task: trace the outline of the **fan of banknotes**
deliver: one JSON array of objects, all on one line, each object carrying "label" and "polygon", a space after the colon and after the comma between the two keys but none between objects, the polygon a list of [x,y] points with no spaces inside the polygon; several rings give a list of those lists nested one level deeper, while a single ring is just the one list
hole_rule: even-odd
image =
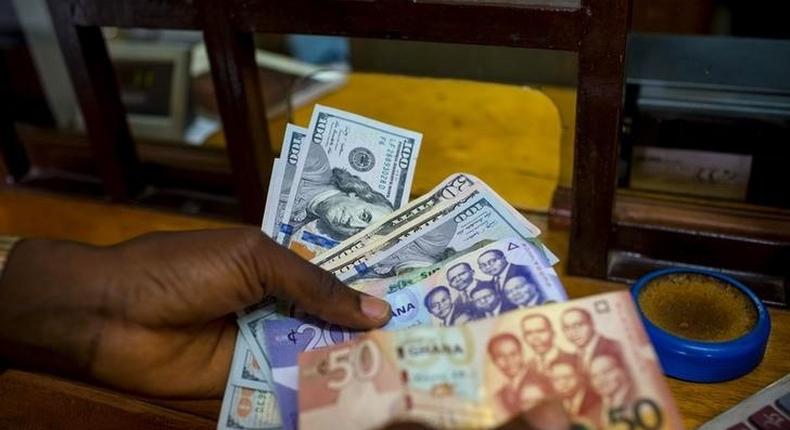
[{"label": "fan of banknotes", "polygon": [[358,290],[385,299],[392,307],[392,318],[384,328],[365,334],[324,322],[287,303],[268,298],[256,306],[238,312],[240,329],[217,429],[337,429],[374,429],[394,420],[420,420],[438,428],[493,428],[546,397],[559,398],[580,428],[681,429],[681,421],[629,294],[617,292],[570,301],[552,266],[559,260],[539,241],[540,231],[477,177],[463,173],[453,174],[425,195],[408,202],[422,134],[316,104],[308,129],[287,125],[280,159],[275,160],[262,225],[264,233]]}]

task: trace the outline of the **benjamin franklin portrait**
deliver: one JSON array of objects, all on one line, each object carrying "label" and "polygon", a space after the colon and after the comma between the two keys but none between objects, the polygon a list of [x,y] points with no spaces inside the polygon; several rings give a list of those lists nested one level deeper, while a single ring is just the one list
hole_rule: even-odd
[{"label": "benjamin franklin portrait", "polygon": [[324,150],[318,145],[311,145],[299,183],[289,223],[295,232],[300,229],[306,229],[338,241],[348,238],[394,210],[392,203],[382,194],[373,190],[371,186],[358,177],[343,169],[332,167]]}]

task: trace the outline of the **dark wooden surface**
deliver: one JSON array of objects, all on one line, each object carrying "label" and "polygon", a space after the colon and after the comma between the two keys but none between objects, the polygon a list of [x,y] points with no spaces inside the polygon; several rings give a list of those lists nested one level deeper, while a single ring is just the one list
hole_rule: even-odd
[{"label": "dark wooden surface", "polygon": [[11,369],[2,371],[0,377],[0,428],[9,429],[47,429],[66,428],[95,429],[167,429],[171,430],[204,429],[216,429],[216,421],[193,413],[189,413],[158,405],[119,393],[55,377]]},{"label": "dark wooden surface", "polygon": [[[790,210],[723,200],[712,200],[703,198],[678,195],[669,195],[652,192],[619,188],[616,192],[614,215],[615,221],[654,225],[662,225],[728,235],[746,236],[758,239],[785,241],[790,239]],[[558,228],[569,228],[572,199],[572,190],[567,187],[557,187],[553,195],[549,220],[552,226]]]},{"label": "dark wooden surface", "polygon": [[786,209],[762,206],[741,202],[726,201],[676,195],[667,195],[651,192],[626,189],[619,189],[617,194],[615,219],[619,221],[670,225],[676,227],[723,234],[747,236],[751,238],[783,241],[790,240],[790,209]]},{"label": "dark wooden surface", "polygon": [[196,0],[201,14],[204,38],[210,62],[215,91],[223,124],[233,175],[236,193],[241,203],[242,219],[250,224],[260,224],[273,163],[273,158],[267,125],[265,110],[261,96],[258,68],[255,61],[253,33],[239,31],[227,23],[231,14],[230,2],[211,0]]},{"label": "dark wooden surface", "polygon": [[141,184],[136,174],[139,167],[139,161],[126,119],[126,112],[121,100],[114,69],[110,60],[100,28],[77,26],[73,24],[72,17],[75,7],[72,2],[59,0],[50,0],[49,3],[55,29],[72,79],[83,116],[97,168],[108,196],[116,201],[126,201],[132,199],[141,188]]},{"label": "dark wooden surface", "polygon": [[[238,219],[241,211],[238,199],[234,198],[233,180],[227,153],[223,148],[207,147],[194,147],[147,139],[140,139],[136,142],[140,160],[140,169],[138,173],[147,186],[135,199],[136,204],[195,214],[200,213],[228,219]],[[51,130],[18,126],[17,130],[35,168],[20,182],[23,186],[75,195],[90,196],[100,199],[104,194],[100,182],[95,175],[95,164],[85,135],[77,133],[55,132]]]},{"label": "dark wooden surface", "polygon": [[[607,249],[607,278],[619,281],[632,281],[652,270],[679,265],[694,265],[724,272],[741,280],[768,304],[785,307],[790,305],[790,210],[756,206],[744,203],[708,200],[699,198],[666,195],[622,189],[617,191],[613,215],[611,241]],[[555,192],[548,223],[554,228],[568,228],[570,222],[571,190],[560,186]]]},{"label": "dark wooden surface", "polygon": [[570,238],[572,252],[569,256],[568,269],[569,274],[602,278],[606,277],[607,259],[611,230],[612,214],[616,185],[617,159],[624,81],[625,44],[628,27],[630,0],[609,1],[591,0],[589,6],[592,11],[589,30],[582,39],[579,47],[577,104],[572,201],[573,207]]},{"label": "dark wooden surface", "polygon": [[[195,191],[202,189],[208,192],[216,192],[226,196],[232,196],[232,183],[230,163],[225,148],[207,146],[197,147],[153,139],[141,138],[136,140],[137,150],[143,170],[151,172],[153,176],[145,176],[145,182],[161,186],[167,181],[173,181],[176,176],[180,175],[188,179],[189,183],[182,186],[191,185]],[[78,175],[88,177],[95,174],[95,165],[92,161],[89,141],[86,135],[76,132],[57,131],[35,127],[18,125],[16,129],[18,136],[27,149],[32,163],[41,170],[58,169],[68,170]],[[172,172],[172,174],[157,176],[155,170]]]},{"label": "dark wooden surface", "polygon": [[679,0],[633,0],[633,8],[632,29],[637,32],[687,34],[708,34],[713,31],[714,14],[717,3],[713,0],[697,0],[693,1]]},{"label": "dark wooden surface", "polygon": [[199,16],[194,4],[196,0],[128,0],[124,1],[112,0],[60,0],[61,2],[70,4],[74,24],[84,26],[142,27],[147,28],[199,29]]},{"label": "dark wooden surface", "polygon": [[[291,0],[284,2],[265,0],[235,0],[233,22],[243,30],[256,32],[326,34],[347,36],[473,44],[480,44],[576,51],[590,20],[590,8],[566,8],[512,4],[500,5],[491,3],[454,1],[450,2],[386,1],[336,1],[328,5],[324,2],[313,0]],[[614,6],[608,3],[601,6],[608,9]]]},{"label": "dark wooden surface", "polygon": [[736,235],[706,232],[673,227],[617,221],[611,248],[651,255],[657,259],[681,261],[690,264],[727,268],[737,271],[761,273],[778,276],[787,275],[789,270],[788,265],[790,261],[790,241],[750,238]]}]

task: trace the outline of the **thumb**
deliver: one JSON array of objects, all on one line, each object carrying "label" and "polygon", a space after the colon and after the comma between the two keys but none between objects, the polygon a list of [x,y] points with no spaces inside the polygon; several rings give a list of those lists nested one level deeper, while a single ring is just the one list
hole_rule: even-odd
[{"label": "thumb", "polygon": [[303,259],[289,250],[277,244],[259,231],[257,237],[253,241],[253,248],[259,279],[266,294],[294,302],[301,309],[310,314],[329,322],[351,328],[366,329],[380,327],[389,320],[391,313],[389,304],[383,300],[357,291],[341,283],[335,276]]}]

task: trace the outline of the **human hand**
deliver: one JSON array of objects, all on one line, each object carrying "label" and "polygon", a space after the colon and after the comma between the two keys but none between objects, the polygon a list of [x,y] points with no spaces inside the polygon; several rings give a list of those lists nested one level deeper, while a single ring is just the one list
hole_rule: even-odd
[{"label": "human hand", "polygon": [[[528,410],[522,413],[496,429],[497,430],[569,430],[573,428],[570,417],[564,409],[561,403],[556,400],[544,400]],[[421,423],[403,422],[389,424],[383,430],[433,430],[431,427]]]},{"label": "human hand", "polygon": [[22,241],[13,249],[0,282],[0,355],[16,364],[75,374],[124,390],[144,395],[166,397],[219,397],[223,391],[234,347],[236,324],[230,313],[258,302],[268,294],[295,302],[300,308],[327,321],[353,328],[368,329],[383,325],[390,318],[389,304],[346,287],[333,276],[277,245],[254,227],[174,233],[153,233],[109,247],[97,247],[70,242],[32,239]]}]

